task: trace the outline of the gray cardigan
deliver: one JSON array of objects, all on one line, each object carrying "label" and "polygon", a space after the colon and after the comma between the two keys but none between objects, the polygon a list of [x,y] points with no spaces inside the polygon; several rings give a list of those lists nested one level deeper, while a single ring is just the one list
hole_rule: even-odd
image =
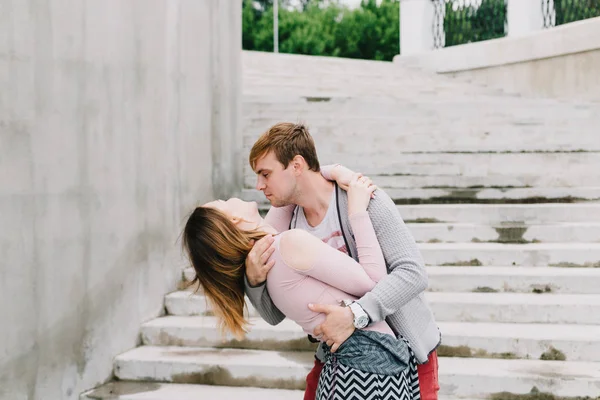
[{"label": "gray cardigan", "polygon": [[[375,198],[371,200],[367,209],[384,256],[388,272],[388,276],[380,280],[371,291],[357,301],[368,314],[374,323],[385,319],[396,334],[407,339],[419,363],[427,363],[428,355],[441,343],[441,336],[431,310],[424,297],[424,292],[429,284],[422,257],[413,237],[404,223],[395,204],[383,190],[378,189]],[[246,278],[245,290],[248,297],[261,316],[271,325],[278,325],[285,317],[273,303],[264,284],[254,287],[250,286]],[[342,232],[350,256],[358,261],[356,242],[348,218],[348,200],[347,193],[336,185],[338,215]],[[291,223],[289,228],[294,228]]]}]

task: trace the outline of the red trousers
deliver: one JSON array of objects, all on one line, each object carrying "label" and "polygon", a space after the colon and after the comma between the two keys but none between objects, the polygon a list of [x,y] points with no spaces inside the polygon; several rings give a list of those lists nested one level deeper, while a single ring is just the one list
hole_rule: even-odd
[{"label": "red trousers", "polygon": [[[437,394],[440,388],[438,378],[438,363],[437,352],[435,351],[429,355],[428,362],[424,364],[419,364],[417,367],[419,381],[421,400],[437,400]],[[318,384],[319,377],[324,364],[317,360],[315,360],[314,366],[307,376],[306,381],[307,384],[304,396],[304,400],[314,400],[316,396],[316,392]]]}]

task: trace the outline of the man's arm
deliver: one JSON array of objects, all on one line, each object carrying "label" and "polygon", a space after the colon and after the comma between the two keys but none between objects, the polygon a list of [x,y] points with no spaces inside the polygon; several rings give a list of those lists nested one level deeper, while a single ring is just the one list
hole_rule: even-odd
[{"label": "man's arm", "polygon": [[396,206],[389,196],[381,190],[377,190],[375,198],[371,200],[368,211],[386,262],[389,274],[380,280],[371,291],[357,301],[368,314],[373,322],[382,321],[389,315],[394,313],[427,289],[428,285],[428,280],[421,254],[413,237],[402,219]]},{"label": "man's arm", "polygon": [[285,319],[285,315],[275,306],[268,292],[266,285],[266,278],[268,271],[274,266],[274,260],[268,261],[274,249],[272,245],[274,240],[271,235],[267,235],[256,242],[245,260],[246,271],[244,278],[245,293],[254,307],[259,313],[262,318],[271,325],[276,325]]},{"label": "man's arm", "polygon": [[274,305],[266,288],[266,281],[255,287],[250,285],[246,276],[244,277],[245,284],[245,291],[247,296],[252,304],[256,309],[264,320],[271,325],[277,325],[285,319],[285,315]]},{"label": "man's arm", "polygon": [[[405,225],[395,205],[388,195],[381,190],[376,190],[375,197],[371,199],[368,210],[379,243],[384,256],[389,274],[380,279],[373,289],[357,301],[370,317],[371,323],[384,320],[387,316],[394,313],[425,290],[428,285],[428,280],[420,252],[412,236]],[[309,308],[313,311],[326,314],[326,319],[324,323],[316,327],[313,333],[315,337],[320,337],[330,345],[333,352],[351,335],[354,330],[352,313],[347,308],[333,305],[310,304]]]}]

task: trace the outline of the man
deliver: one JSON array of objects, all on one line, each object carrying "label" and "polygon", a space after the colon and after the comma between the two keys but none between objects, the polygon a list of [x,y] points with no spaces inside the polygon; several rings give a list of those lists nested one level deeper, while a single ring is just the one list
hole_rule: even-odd
[{"label": "man", "polygon": [[[313,336],[328,344],[334,352],[355,330],[385,319],[398,336],[402,336],[408,340],[419,363],[418,369],[421,398],[425,400],[436,400],[439,388],[436,349],[440,342],[441,336],[431,311],[424,298],[428,280],[419,250],[393,202],[386,193],[379,189],[369,205],[368,211],[385,259],[388,273],[370,292],[349,306],[307,305],[314,311],[326,314],[326,321],[316,328]],[[257,189],[263,192],[272,206],[266,219],[278,220],[276,228],[280,231],[293,228],[306,230],[358,261],[356,245],[348,219],[346,192],[322,175],[313,139],[304,125],[280,122],[272,127],[258,139],[251,150],[249,160],[257,176]],[[286,317],[272,303],[265,285],[267,274],[274,263],[268,261],[272,251],[273,237],[265,237],[256,243],[246,261],[246,292],[253,305],[268,323],[276,325]],[[322,364],[323,350],[319,345],[314,366],[307,378],[307,385],[304,400],[314,400]],[[328,169],[334,176],[340,172],[349,173],[348,169],[337,166]]]}]

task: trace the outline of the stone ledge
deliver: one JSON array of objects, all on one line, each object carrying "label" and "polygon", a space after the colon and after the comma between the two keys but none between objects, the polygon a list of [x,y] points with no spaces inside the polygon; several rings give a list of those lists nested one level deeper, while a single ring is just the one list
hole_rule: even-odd
[{"label": "stone ledge", "polygon": [[600,17],[571,23],[519,37],[510,37],[449,47],[421,54],[408,56],[397,55],[394,59],[394,63],[401,65],[423,67],[439,73],[449,73],[525,62],[600,49]]}]

